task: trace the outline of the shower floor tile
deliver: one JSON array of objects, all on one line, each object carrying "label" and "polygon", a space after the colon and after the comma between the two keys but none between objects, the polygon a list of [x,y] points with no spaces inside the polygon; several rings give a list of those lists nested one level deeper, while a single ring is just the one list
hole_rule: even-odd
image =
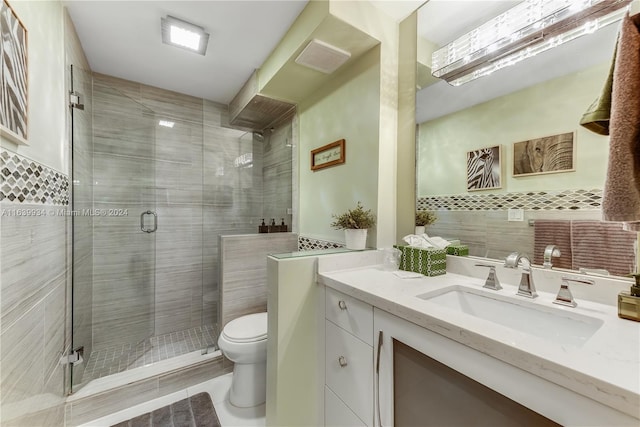
[{"label": "shower floor tile", "polygon": [[156,336],[136,344],[125,344],[93,351],[90,356],[83,375],[82,382],[86,382],[98,378],[151,364],[156,362],[185,354],[208,347],[213,346],[217,349],[217,332],[214,326],[203,326]]}]

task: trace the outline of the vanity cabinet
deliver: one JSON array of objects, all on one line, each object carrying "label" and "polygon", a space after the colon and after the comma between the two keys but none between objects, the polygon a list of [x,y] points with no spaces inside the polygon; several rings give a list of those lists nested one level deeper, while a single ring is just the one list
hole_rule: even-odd
[{"label": "vanity cabinet", "polygon": [[326,289],[325,304],[325,426],[373,426],[373,306],[331,289]]},{"label": "vanity cabinet", "polygon": [[[481,414],[496,425],[560,425],[571,426],[596,425],[638,426],[638,419],[628,415],[515,366],[359,300],[327,287],[325,291],[324,312],[325,357],[324,366],[324,420],[326,426],[372,426],[415,425],[418,421],[424,425],[467,424],[469,420],[456,409],[461,405],[474,414]],[[378,356],[380,360],[378,374],[376,368]]]}]

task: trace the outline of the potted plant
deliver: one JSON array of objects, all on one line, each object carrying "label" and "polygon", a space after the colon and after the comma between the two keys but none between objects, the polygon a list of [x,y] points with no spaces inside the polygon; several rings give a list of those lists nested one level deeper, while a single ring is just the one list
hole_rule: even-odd
[{"label": "potted plant", "polygon": [[433,212],[425,210],[420,210],[416,212],[415,221],[415,234],[418,235],[424,234],[426,226],[430,225],[437,220],[437,216]]},{"label": "potted plant", "polygon": [[330,225],[335,229],[345,229],[346,248],[350,249],[364,249],[366,245],[367,230],[375,226],[375,217],[370,209],[365,210],[359,201],[355,209],[351,209],[344,213],[339,215],[331,215],[335,219]]}]

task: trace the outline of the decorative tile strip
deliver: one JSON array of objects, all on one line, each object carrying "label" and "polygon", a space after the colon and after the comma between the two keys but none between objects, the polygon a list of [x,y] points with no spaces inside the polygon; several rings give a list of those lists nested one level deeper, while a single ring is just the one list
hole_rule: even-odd
[{"label": "decorative tile strip", "polygon": [[318,250],[325,249],[340,248],[345,246],[344,244],[340,243],[322,240],[321,240],[300,236],[299,235],[298,248],[299,251]]},{"label": "decorative tile strip", "polygon": [[7,200],[17,203],[32,204],[55,205],[65,206],[69,204],[69,180],[68,176],[48,167],[3,149],[0,153],[0,201]]},{"label": "decorative tile strip", "polygon": [[505,210],[511,208],[518,208],[528,210],[596,210],[601,208],[602,200],[602,190],[597,188],[592,190],[569,190],[553,192],[536,192],[481,194],[469,194],[442,196],[424,197],[418,198],[417,209],[422,210],[439,210],[462,211],[489,210]]}]

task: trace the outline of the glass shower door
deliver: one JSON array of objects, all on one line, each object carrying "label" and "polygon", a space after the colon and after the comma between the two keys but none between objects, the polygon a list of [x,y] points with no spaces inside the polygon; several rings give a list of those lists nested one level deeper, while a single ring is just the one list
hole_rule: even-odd
[{"label": "glass shower door", "polygon": [[155,156],[155,116],[152,111],[104,83],[93,82],[90,73],[74,68],[72,74],[73,90],[80,93],[85,109],[72,108],[73,184],[73,349],[82,348],[84,362],[72,367],[72,391],[91,380],[146,364],[145,355],[149,348],[145,343],[155,334],[155,291],[156,231],[160,223],[156,215]]}]

